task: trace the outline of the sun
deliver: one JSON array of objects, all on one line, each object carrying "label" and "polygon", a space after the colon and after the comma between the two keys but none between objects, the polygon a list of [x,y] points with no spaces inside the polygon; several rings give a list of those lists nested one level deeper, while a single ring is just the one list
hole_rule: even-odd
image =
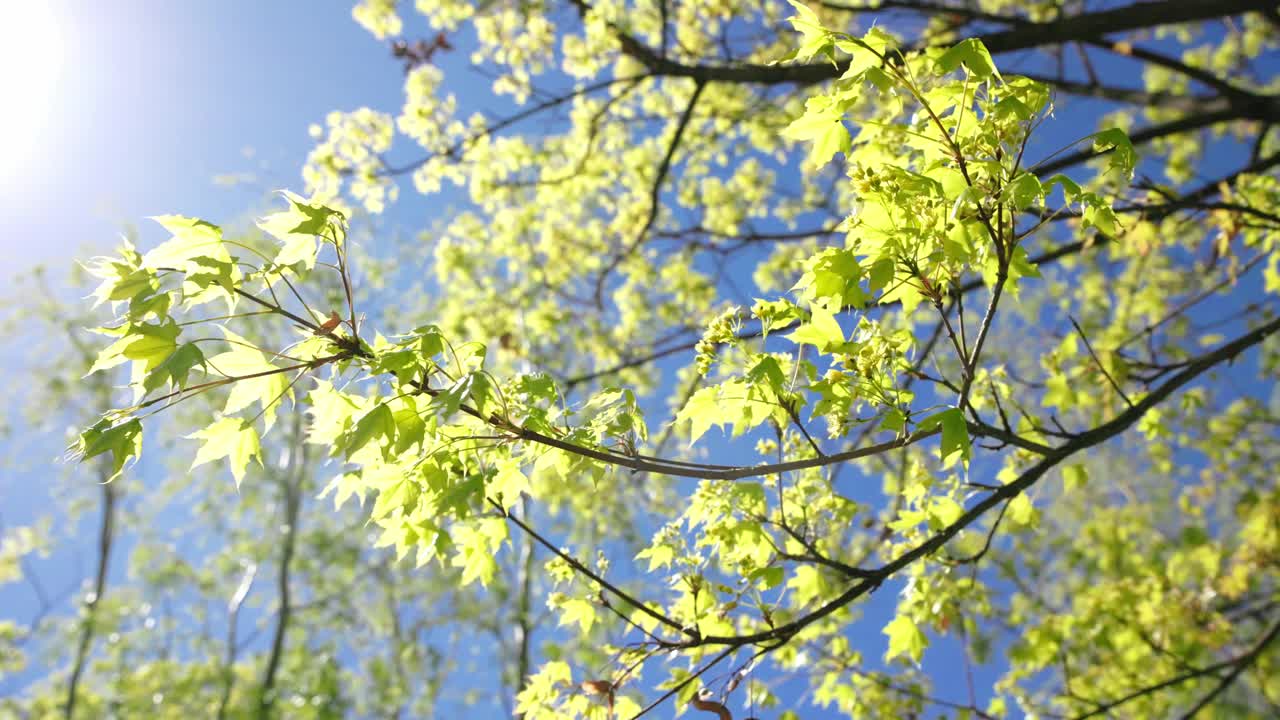
[{"label": "sun", "polygon": [[9,175],[10,171],[24,166],[30,157],[40,152],[52,109],[55,91],[61,75],[63,50],[60,23],[46,1],[0,0],[0,97],[4,98],[0,106],[0,174]]}]

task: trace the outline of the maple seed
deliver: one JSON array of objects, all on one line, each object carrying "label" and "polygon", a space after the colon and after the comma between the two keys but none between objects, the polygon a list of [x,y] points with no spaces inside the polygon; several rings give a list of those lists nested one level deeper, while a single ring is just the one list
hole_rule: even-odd
[{"label": "maple seed", "polygon": [[341,319],[336,311],[331,311],[330,317],[316,330],[315,335],[332,335],[334,330],[341,323]]},{"label": "maple seed", "polygon": [[601,695],[608,695],[612,693],[613,689],[612,683],[604,680],[590,680],[581,682],[580,686],[583,691],[590,694]]},{"label": "maple seed", "polygon": [[728,709],[721,703],[711,700],[704,688],[698,695],[690,699],[689,704],[696,709],[705,712],[712,712],[716,713],[720,720],[732,720],[732,715]]}]

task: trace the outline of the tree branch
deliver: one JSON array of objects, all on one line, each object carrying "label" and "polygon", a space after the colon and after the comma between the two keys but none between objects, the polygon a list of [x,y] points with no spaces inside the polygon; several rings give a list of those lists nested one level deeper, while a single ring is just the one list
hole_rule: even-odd
[{"label": "tree branch", "polygon": [[662,186],[668,174],[675,154],[705,86],[705,82],[697,81],[693,92],[684,110],[679,118],[674,134],[656,173],[650,190],[649,207],[645,221],[634,238],[623,251],[614,256],[597,277],[594,295],[596,307],[603,308],[603,294],[608,278],[624,259],[643,243],[656,220],[660,206],[660,197]]},{"label": "tree branch", "polygon": [[[1110,34],[1169,25],[1209,20],[1251,12],[1264,12],[1274,5],[1267,0],[1224,0],[1212,3],[1201,0],[1159,0],[1152,2],[1139,2],[1117,8],[1077,15],[1046,23],[1019,23],[1013,28],[984,35],[979,38],[993,55],[1098,38]],[[693,78],[698,81],[769,85],[787,84],[808,85],[837,78],[847,70],[847,62],[774,65],[743,63],[731,65],[684,64],[665,58],[634,37],[614,27],[622,51],[642,64],[654,75]],[[590,7],[581,0],[573,0],[582,14]]]},{"label": "tree branch", "polygon": [[285,522],[284,536],[277,578],[277,591],[279,595],[279,610],[269,655],[263,674],[258,700],[258,717],[265,719],[271,717],[275,699],[275,683],[293,610],[291,592],[291,568],[296,542],[301,502],[301,485],[305,477],[306,448],[301,425],[302,413],[299,409],[294,415],[293,437],[287,463],[281,470],[281,488],[284,496]]},{"label": "tree branch", "polygon": [[1120,434],[1136,423],[1149,410],[1208,370],[1258,344],[1280,330],[1280,317],[1236,339],[1200,356],[1133,406],[1111,420],[1077,435],[1021,474],[1018,478],[985,497],[953,523],[875,571],[873,577],[856,583],[843,593],[807,615],[765,631],[733,636],[707,636],[686,646],[717,645],[740,646],[788,639],[813,623],[828,616],[881,585],[884,581],[914,562],[939,550],[957,534],[994,508],[1031,487],[1051,469],[1074,454],[1102,443]]}]

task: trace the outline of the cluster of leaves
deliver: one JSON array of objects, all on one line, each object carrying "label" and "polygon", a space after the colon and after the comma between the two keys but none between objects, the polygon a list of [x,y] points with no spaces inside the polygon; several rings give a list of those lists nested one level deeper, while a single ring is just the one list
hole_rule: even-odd
[{"label": "cluster of leaves", "polygon": [[[511,686],[519,670],[514,658],[499,658],[472,638],[451,637],[437,630],[458,622],[485,630],[492,617],[523,617],[501,597],[521,594],[518,577],[497,577],[486,596],[462,586],[453,570],[424,575],[368,542],[365,511],[353,508],[336,513],[318,496],[324,483],[323,456],[306,448],[302,410],[283,411],[260,440],[261,455],[277,461],[243,468],[253,478],[231,493],[224,462],[212,473],[189,470],[191,452],[167,459],[152,445],[146,475],[126,469],[120,478],[109,450],[61,477],[41,468],[55,502],[34,526],[4,526],[0,542],[0,580],[7,594],[5,620],[0,625],[0,671],[6,684],[1,717],[82,717],[117,714],[162,717],[250,717],[428,716],[465,695],[446,688],[445,677],[501,667],[493,682]],[[19,280],[20,321],[56,350],[31,349],[42,362],[20,381],[45,387],[31,402],[29,422],[50,437],[67,417],[97,410],[119,397],[105,378],[121,374],[109,369],[82,378],[102,349],[80,337],[93,316],[59,305],[40,274]],[[227,398],[206,394],[167,411],[172,426],[203,426]],[[238,317],[238,329],[259,345],[296,333],[291,325],[274,332],[261,316]],[[65,585],[57,569],[69,552],[96,560],[88,582]],[[236,242],[262,250],[271,242],[248,231]],[[177,386],[189,387],[211,371],[199,364]],[[27,594],[35,600],[31,615],[7,599]],[[501,699],[466,701],[501,712]],[[98,524],[91,540],[76,534],[95,520]],[[187,325],[182,338],[208,348]],[[43,453],[38,442],[27,447],[31,455]],[[510,635],[494,628],[495,642]]]},{"label": "cluster of leaves", "polygon": [[[642,716],[666,700],[723,715],[731,692],[765,709],[789,702],[757,678],[759,664],[806,674],[815,701],[854,716],[913,716],[930,704],[985,718],[1023,712],[1088,717],[1123,710],[1154,717],[1217,703],[1244,716],[1275,699],[1277,485],[1267,470],[1275,403],[1193,385],[1258,346],[1261,377],[1274,380],[1280,225],[1273,131],[1261,133],[1247,169],[1185,192],[1147,182],[1135,193],[1139,145],[1166,135],[1109,126],[1047,153],[1038,139],[1052,127],[1054,93],[1070,83],[999,72],[993,56],[1041,33],[1079,31],[1081,42],[1104,42],[1083,21],[1143,27],[1123,8],[1056,23],[1052,4],[1035,5],[1007,32],[954,42],[908,42],[879,26],[859,35],[840,30],[849,9],[790,3],[795,36],[770,34],[727,63],[705,63],[748,16],[772,28],[788,10],[778,3],[574,3],[582,29],[555,48],[559,19],[537,6],[446,2],[424,11],[440,32],[469,21],[478,36],[472,60],[495,67],[494,91],[535,105],[507,120],[460,119],[439,67],[419,65],[406,78],[406,106],[395,124],[428,154],[410,167],[388,165],[392,117],[367,110],[330,116],[304,174],[310,199],[288,194],[289,208],[261,222],[279,244],[265,253],[200,219],[159,218],[174,238],[143,255],[131,246],[87,266],[103,282],[94,295],[117,312],[93,371],[129,364],[133,400],[81,434],[74,450],[118,475],[140,454],[145,419],[193,397],[217,394],[220,410],[196,429],[196,465],[226,458],[238,485],[262,458],[280,406],[306,408],[306,440],[341,470],[324,491],[340,509],[353,496],[379,532],[374,542],[465,585],[499,586],[512,544],[546,554],[547,606],[585,649],[569,657],[552,645],[539,671],[518,670],[516,711],[526,718]],[[342,192],[375,213],[396,196],[395,174],[410,172],[420,193],[442,193],[445,179],[467,188],[473,207],[452,217],[435,244],[435,276],[443,290],[424,326],[386,336],[366,330]],[[936,637],[959,637],[970,665],[1006,658],[987,698],[955,702],[932,695],[923,664]],[[1131,46],[1115,49],[1220,90],[1226,119],[1267,118],[1266,89],[1222,84],[1191,50],[1179,61]],[[697,354],[677,379],[671,421],[654,424],[645,391],[656,387],[655,360],[683,349]],[[882,654],[854,638],[885,585],[899,590]],[[1275,38],[1254,13],[1212,63],[1230,69]],[[567,105],[571,129],[523,138],[497,135],[509,123]],[[402,32],[395,2],[361,2],[355,17],[380,37]],[[1191,121],[1170,117],[1172,80],[1157,73],[1144,96],[1153,118],[1185,131]],[[1224,311],[1223,336],[1192,325],[1191,312],[1221,294],[1252,299]],[[755,264],[756,299],[717,304],[742,258]],[[532,82],[557,61],[567,77],[599,80],[547,99]],[[1003,23],[1006,3],[949,20],[942,14],[919,33],[947,36],[964,18]],[[237,329],[254,315],[294,334],[290,342],[266,344]],[[1178,146],[1165,170],[1175,184],[1203,149]],[[588,549],[566,548],[539,529],[557,524]],[[318,312],[305,298],[324,282],[339,289]],[[712,450],[755,460],[718,465],[699,455]],[[1265,269],[1260,288],[1240,282],[1253,267]],[[1214,265],[1193,262],[1208,235]],[[1209,213],[1192,233],[1181,211]],[[795,191],[767,193],[780,177]],[[725,259],[710,271],[701,253]]]}]

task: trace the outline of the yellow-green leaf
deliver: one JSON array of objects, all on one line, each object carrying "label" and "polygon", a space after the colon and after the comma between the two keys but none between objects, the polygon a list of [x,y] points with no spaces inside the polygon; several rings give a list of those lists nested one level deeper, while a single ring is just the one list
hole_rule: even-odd
[{"label": "yellow-green leaf", "polygon": [[911,618],[903,615],[898,615],[884,628],[883,633],[888,636],[889,642],[885,660],[890,660],[900,655],[906,655],[916,662],[920,661],[929,643],[928,639]]},{"label": "yellow-green leaf", "polygon": [[256,430],[248,421],[239,418],[223,416],[206,428],[186,437],[204,441],[192,464],[192,468],[227,457],[237,488],[242,481],[250,459],[255,459],[262,465],[262,456],[259,436]]}]

